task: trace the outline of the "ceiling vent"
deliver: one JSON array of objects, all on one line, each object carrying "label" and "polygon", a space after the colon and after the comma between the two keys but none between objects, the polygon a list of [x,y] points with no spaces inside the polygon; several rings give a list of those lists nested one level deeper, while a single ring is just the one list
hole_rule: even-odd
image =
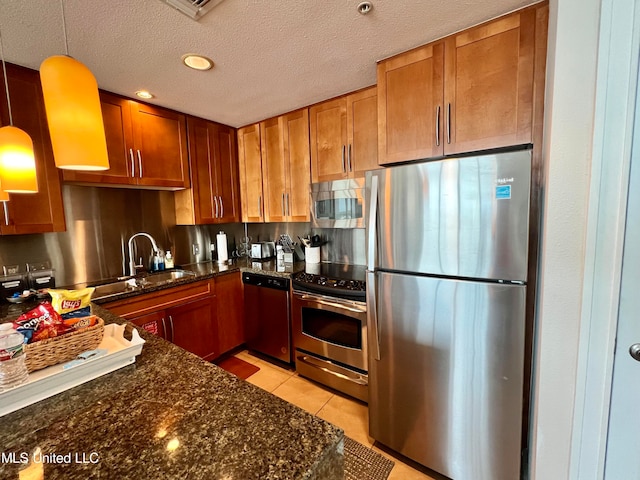
[{"label": "ceiling vent", "polygon": [[224,0],[160,0],[173,7],[184,14],[195,20],[199,20],[203,16]]}]

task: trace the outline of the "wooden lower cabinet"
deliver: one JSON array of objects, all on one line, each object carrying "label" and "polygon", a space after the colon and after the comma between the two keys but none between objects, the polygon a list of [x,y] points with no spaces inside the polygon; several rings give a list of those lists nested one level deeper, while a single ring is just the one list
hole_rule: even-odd
[{"label": "wooden lower cabinet", "polygon": [[196,282],[147,294],[107,303],[101,306],[149,332],[155,334],[207,360],[211,360],[244,343],[243,312],[243,293],[240,272],[234,272],[209,280]]},{"label": "wooden lower cabinet", "polygon": [[221,354],[229,351],[245,342],[244,321],[244,309],[243,290],[240,272],[216,277],[217,313],[218,335],[219,349]]}]

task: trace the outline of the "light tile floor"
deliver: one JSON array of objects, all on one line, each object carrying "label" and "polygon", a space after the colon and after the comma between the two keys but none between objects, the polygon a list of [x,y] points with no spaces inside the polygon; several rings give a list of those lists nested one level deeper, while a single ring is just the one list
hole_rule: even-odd
[{"label": "light tile floor", "polygon": [[388,480],[434,480],[433,478],[419,471],[404,463],[399,459],[373,446],[374,439],[368,436],[368,410],[366,405],[349,397],[342,396],[300,376],[296,372],[282,368],[252,355],[245,350],[234,355],[238,358],[258,366],[260,370],[248,378],[247,381],[343,429],[346,435],[394,461],[395,465]]}]

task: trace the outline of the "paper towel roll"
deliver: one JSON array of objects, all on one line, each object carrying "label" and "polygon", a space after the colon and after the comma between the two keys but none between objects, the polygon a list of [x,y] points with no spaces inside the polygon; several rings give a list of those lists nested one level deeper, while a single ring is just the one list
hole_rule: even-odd
[{"label": "paper towel roll", "polygon": [[217,242],[218,258],[217,263],[224,263],[228,261],[227,237],[225,233],[221,231],[221,232],[217,234],[216,238]]}]

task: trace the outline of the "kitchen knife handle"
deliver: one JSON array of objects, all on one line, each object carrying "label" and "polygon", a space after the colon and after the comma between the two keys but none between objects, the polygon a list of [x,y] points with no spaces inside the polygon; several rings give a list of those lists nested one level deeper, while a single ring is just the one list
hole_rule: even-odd
[{"label": "kitchen knife handle", "polygon": [[134,149],[130,148],[129,151],[131,163],[131,176],[132,178],[135,177],[135,164],[133,150]]},{"label": "kitchen knife handle", "polygon": [[446,125],[447,139],[447,143],[450,144],[451,142],[451,104],[449,103],[447,104],[446,119]]},{"label": "kitchen knife handle", "polygon": [[217,196],[214,195],[213,197],[215,205],[215,213],[214,218],[219,218],[219,211],[218,200]]},{"label": "kitchen knife handle", "polygon": [[220,195],[219,197],[220,205],[220,218],[223,218],[224,216],[224,212],[223,199]]},{"label": "kitchen knife handle", "polygon": [[372,351],[372,355],[375,360],[380,360],[380,352],[379,331],[377,311],[376,288],[376,276],[375,272],[369,271],[367,273],[366,287],[367,303],[367,319],[368,331],[370,332],[369,341]]},{"label": "kitchen knife handle", "polygon": [[348,145],[347,156],[348,168],[349,172],[350,172],[354,171],[352,170],[351,153],[352,145],[350,144]]},{"label": "kitchen knife handle", "polygon": [[343,145],[342,148],[342,165],[343,173],[346,173],[345,155],[345,145]]},{"label": "kitchen knife handle", "polygon": [[139,178],[143,178],[142,161],[141,156],[141,152],[138,148],[137,153],[139,168]]},{"label": "kitchen knife handle", "polygon": [[440,111],[441,107],[442,106],[438,105],[436,111],[436,146],[440,146]]}]

